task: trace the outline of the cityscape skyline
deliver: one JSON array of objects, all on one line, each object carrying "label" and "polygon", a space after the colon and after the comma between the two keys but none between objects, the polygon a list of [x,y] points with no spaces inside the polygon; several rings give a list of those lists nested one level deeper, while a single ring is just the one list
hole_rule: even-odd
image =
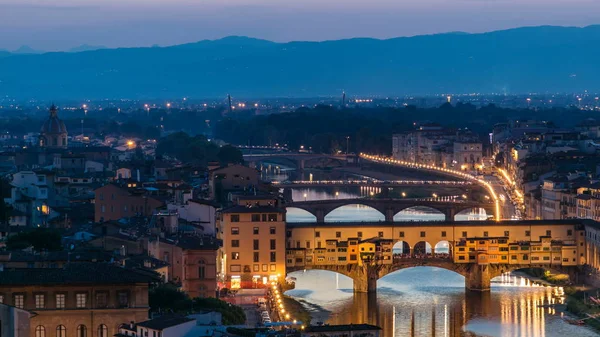
[{"label": "cityscape skyline", "polygon": [[91,1],[83,3],[69,0],[60,0],[50,4],[34,0],[22,1],[2,0],[0,4],[0,29],[5,32],[0,38],[0,49],[15,50],[24,45],[44,51],[61,51],[82,45],[105,46],[109,48],[150,46],[155,45],[166,46],[236,35],[248,36],[280,42],[295,41],[318,41],[359,37],[388,38],[454,32],[478,33],[527,26],[553,25],[582,27],[599,23],[592,13],[600,11],[600,3],[583,0],[572,1],[567,4],[560,1],[542,3],[538,0],[516,1],[464,1],[452,2],[444,0],[411,1],[400,3],[384,0],[371,1],[368,5],[357,1],[343,2],[335,1],[321,4],[314,0],[282,4],[269,0],[256,1],[250,4],[239,1],[218,2],[213,0],[200,3],[184,0],[178,0],[165,7],[158,1],[139,1],[135,0],[99,2]]}]

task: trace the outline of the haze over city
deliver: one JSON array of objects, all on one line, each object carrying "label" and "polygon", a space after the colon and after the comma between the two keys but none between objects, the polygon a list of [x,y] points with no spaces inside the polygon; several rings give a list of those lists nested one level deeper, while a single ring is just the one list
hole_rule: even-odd
[{"label": "haze over city", "polygon": [[280,42],[303,40],[316,41],[362,37],[385,38],[460,31],[469,32],[485,32],[495,30],[538,25],[583,26],[597,23],[600,2],[591,0],[421,0],[395,1],[391,0],[349,1],[334,0],[324,1],[232,0],[228,1],[216,0],[197,1],[187,0],[160,1],[156,0],[57,0],[53,1],[31,0],[0,0],[0,49],[15,50],[24,45],[42,51],[61,51],[82,45],[105,46],[110,48],[160,45],[165,46],[235,35],[249,36]]}]

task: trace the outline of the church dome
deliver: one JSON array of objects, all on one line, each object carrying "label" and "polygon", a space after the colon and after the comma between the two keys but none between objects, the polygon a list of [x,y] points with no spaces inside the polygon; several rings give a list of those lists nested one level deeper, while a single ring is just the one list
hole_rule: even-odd
[{"label": "church dome", "polygon": [[63,121],[58,118],[57,113],[57,109],[53,104],[50,110],[50,115],[48,119],[44,123],[41,128],[41,134],[45,135],[56,134],[66,134],[67,130],[65,125]]}]

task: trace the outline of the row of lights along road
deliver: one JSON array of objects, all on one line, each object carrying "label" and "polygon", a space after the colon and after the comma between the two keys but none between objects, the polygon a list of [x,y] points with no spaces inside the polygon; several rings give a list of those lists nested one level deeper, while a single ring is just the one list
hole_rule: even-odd
[{"label": "row of lights along road", "polygon": [[500,201],[493,188],[489,183],[470,174],[464,172],[446,168],[438,167],[431,165],[422,164],[407,162],[386,157],[371,155],[360,153],[361,158],[385,164],[409,167],[411,168],[429,170],[442,172],[475,182],[486,188],[494,201],[496,213],[495,217],[497,221],[501,220],[500,209]]},{"label": "row of lights along road", "polygon": [[[291,318],[290,313],[286,313],[281,294],[280,293],[277,285],[276,282],[271,282],[273,293],[275,297],[277,304],[277,308],[281,322],[283,319],[281,318],[285,318],[288,322]],[[291,321],[294,325],[298,324],[298,322],[295,318]],[[303,325],[301,325],[300,329],[304,329],[306,327]]]}]

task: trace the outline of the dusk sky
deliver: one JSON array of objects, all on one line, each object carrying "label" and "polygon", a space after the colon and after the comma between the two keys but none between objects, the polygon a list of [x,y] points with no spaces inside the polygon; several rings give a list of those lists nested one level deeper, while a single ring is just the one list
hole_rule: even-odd
[{"label": "dusk sky", "polygon": [[123,47],[179,44],[206,39],[215,39],[231,35],[242,35],[278,41],[303,40],[324,40],[357,37],[387,38],[454,31],[481,32],[525,26],[548,25],[583,26],[600,23],[600,1],[596,0],[0,0],[0,49],[12,50],[24,45],[43,50],[63,50],[83,44]]}]

